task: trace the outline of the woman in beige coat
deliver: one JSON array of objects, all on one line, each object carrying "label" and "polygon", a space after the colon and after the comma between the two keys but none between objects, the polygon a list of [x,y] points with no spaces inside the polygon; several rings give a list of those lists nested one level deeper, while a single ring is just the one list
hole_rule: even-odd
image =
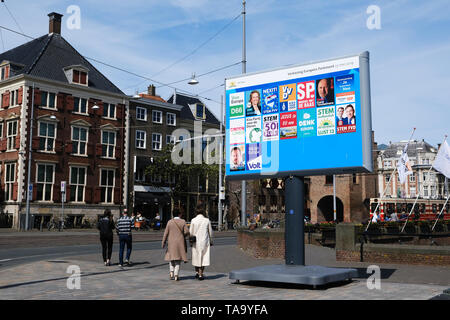
[{"label": "woman in beige coat", "polygon": [[164,260],[169,262],[170,279],[178,281],[179,279],[179,273],[181,261],[187,262],[187,250],[185,238],[188,234],[188,229],[185,221],[182,217],[182,212],[178,209],[174,209],[174,214],[176,217],[170,220],[167,224],[162,241],[162,248],[164,248],[167,240],[168,244],[167,249]]},{"label": "woman in beige coat", "polygon": [[212,232],[211,223],[209,219],[205,216],[205,212],[202,205],[198,205],[196,209],[196,216],[191,222],[189,231],[190,235],[196,237],[196,241],[192,245],[192,263],[195,268],[196,274],[196,278],[200,280],[204,279],[203,273],[204,271],[204,267],[210,265],[210,245],[212,245]]}]

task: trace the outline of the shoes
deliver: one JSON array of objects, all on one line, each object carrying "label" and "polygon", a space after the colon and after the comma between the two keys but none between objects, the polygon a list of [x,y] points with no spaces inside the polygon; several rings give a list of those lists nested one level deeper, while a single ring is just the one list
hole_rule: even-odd
[{"label": "shoes", "polygon": [[175,280],[173,272],[170,272],[170,280]]},{"label": "shoes", "polygon": [[110,266],[111,264],[110,260],[109,259],[105,262],[105,266]]},{"label": "shoes", "polygon": [[105,260],[104,265],[107,266],[107,262]]},{"label": "shoes", "polygon": [[118,264],[119,267],[123,267],[123,265],[122,264]]},{"label": "shoes", "polygon": [[196,273],[195,278],[198,279],[199,279],[199,275],[200,274]]},{"label": "shoes", "polygon": [[175,276],[174,279],[175,281],[179,281],[179,276]]},{"label": "shoes", "polygon": [[199,276],[198,279],[200,281],[204,280],[204,276],[202,275],[203,276]]},{"label": "shoes", "polygon": [[125,265],[129,265],[127,266],[131,265],[131,261],[125,260]]}]

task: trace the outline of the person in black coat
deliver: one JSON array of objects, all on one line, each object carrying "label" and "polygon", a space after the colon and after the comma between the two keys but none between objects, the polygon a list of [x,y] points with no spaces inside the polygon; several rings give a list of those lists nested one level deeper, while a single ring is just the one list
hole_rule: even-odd
[{"label": "person in black coat", "polygon": [[97,224],[97,227],[100,232],[100,239],[102,246],[102,253],[105,266],[110,266],[110,262],[112,253],[113,241],[113,230],[115,229],[115,225],[110,209],[105,209],[103,218],[101,218]]}]

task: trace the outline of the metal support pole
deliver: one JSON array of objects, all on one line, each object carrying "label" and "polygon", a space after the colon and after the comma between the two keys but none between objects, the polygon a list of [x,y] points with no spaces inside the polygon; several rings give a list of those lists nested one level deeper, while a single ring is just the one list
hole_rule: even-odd
[{"label": "metal support pole", "polygon": [[285,244],[286,248],[285,255],[285,261],[286,265],[305,265],[305,254],[304,231],[304,189],[304,177],[292,176],[286,179],[285,184],[286,200],[285,239]]},{"label": "metal support pole", "polygon": [[29,129],[30,127],[29,134],[29,143],[28,162],[27,185],[27,190],[26,209],[26,213],[25,230],[29,230],[29,226],[30,206],[30,197],[32,197],[32,190],[30,190],[31,186],[31,172],[32,150],[32,138],[34,118],[34,95],[35,87],[33,82],[32,88],[31,111],[31,115],[29,120],[30,124]]},{"label": "metal support pole", "polygon": [[[220,137],[219,144],[219,187],[218,208],[218,231],[222,231],[222,198],[221,200],[222,192],[222,175],[223,153],[223,137]],[[220,134],[222,134],[223,112],[223,100],[224,98],[222,94],[221,98],[221,102],[220,123]]]},{"label": "metal support pole", "polygon": [[[243,0],[243,9],[242,13],[243,17],[243,37],[242,58],[242,73],[245,74],[246,72],[246,35],[245,28],[246,2],[247,1]],[[242,226],[246,226],[246,182],[244,179],[241,184],[241,224]]]},{"label": "metal support pole", "polygon": [[335,175],[333,175],[333,212],[334,222],[338,221],[337,220],[336,209],[336,182]]}]

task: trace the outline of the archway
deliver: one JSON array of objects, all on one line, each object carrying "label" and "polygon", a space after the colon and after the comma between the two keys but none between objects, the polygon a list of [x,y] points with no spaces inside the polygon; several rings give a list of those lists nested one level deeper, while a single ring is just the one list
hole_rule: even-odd
[{"label": "archway", "polygon": [[[324,217],[326,221],[330,221],[330,222],[334,220],[333,205],[333,196],[326,196],[319,200],[317,207],[317,213],[319,218],[320,215]],[[343,205],[342,201],[337,197],[336,198],[336,218],[338,222],[342,222],[343,220],[343,211],[344,213]]]}]

